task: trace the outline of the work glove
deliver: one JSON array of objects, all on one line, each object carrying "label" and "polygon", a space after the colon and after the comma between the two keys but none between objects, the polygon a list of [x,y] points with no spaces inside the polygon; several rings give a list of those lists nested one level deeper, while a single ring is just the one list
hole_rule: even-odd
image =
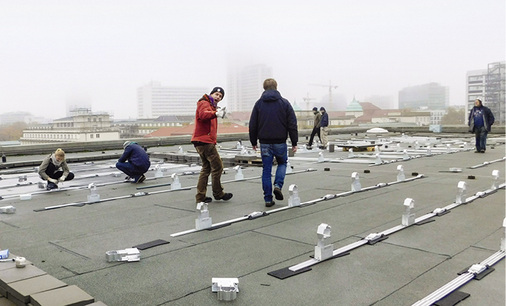
[{"label": "work glove", "polygon": [[54,184],[58,184],[58,180],[52,178],[48,178],[48,181],[54,183]]},{"label": "work glove", "polygon": [[59,179],[60,183],[61,182],[65,181],[66,177],[67,176],[62,175]]},{"label": "work glove", "polygon": [[226,113],[226,107],[222,107],[224,108],[220,108],[216,113],[216,116],[223,119],[225,117]]}]

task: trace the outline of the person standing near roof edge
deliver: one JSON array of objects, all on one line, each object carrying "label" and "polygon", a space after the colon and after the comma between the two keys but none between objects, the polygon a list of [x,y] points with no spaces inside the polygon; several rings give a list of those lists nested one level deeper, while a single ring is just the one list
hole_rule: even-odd
[{"label": "person standing near roof edge", "polygon": [[495,119],[491,111],[488,107],[483,106],[481,99],[475,99],[475,106],[471,110],[469,114],[468,122],[469,128],[469,132],[474,133],[476,142],[476,149],[475,153],[485,153],[486,149],[486,142],[487,136],[490,131]]},{"label": "person standing near roof edge", "polygon": [[273,196],[273,189],[271,175],[273,160],[276,157],[277,167],[274,182],[274,195],[277,200],[283,200],[283,195],[281,191],[286,173],[287,159],[287,145],[286,141],[289,134],[292,145],[292,149],[295,154],[297,150],[298,133],[297,126],[297,121],[294,110],[288,100],[283,98],[277,89],[277,83],[274,79],[270,78],[264,81],[263,85],[264,91],[259,99],[255,104],[250,118],[249,129],[249,138],[254,150],[256,151],[258,139],[260,143],[260,148],[263,167],[262,178],[262,184],[265,206],[270,207],[274,205]]},{"label": "person standing near roof edge", "polygon": [[127,180],[130,180],[132,178],[134,183],[141,183],[147,178],[143,175],[149,170],[150,164],[149,156],[143,148],[135,142],[129,141],[125,141],[123,145],[124,151],[122,155],[118,160],[116,164],[116,168],[128,175],[127,176]]},{"label": "person standing near roof edge", "polygon": [[219,200],[228,201],[233,197],[233,193],[225,193],[221,181],[221,177],[223,170],[223,164],[220,156],[216,148],[217,138],[218,117],[224,118],[227,110],[223,108],[218,109],[218,103],[224,98],[224,90],[220,87],[214,87],[209,95],[205,94],[198,100],[195,118],[195,128],[191,140],[201,159],[202,166],[197,185],[196,203],[204,202],[207,203],[212,202],[212,198],[206,196],[209,175],[211,175],[212,185],[212,192],[215,200]]}]

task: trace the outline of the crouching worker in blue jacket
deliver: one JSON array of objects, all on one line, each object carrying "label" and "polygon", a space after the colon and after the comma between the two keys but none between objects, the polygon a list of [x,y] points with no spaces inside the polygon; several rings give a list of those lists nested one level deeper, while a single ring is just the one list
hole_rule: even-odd
[{"label": "crouching worker in blue jacket", "polygon": [[65,159],[65,152],[59,147],[55,152],[49,155],[44,159],[39,167],[39,174],[42,179],[47,181],[47,190],[55,189],[59,187],[56,185],[60,182],[73,180],[74,174],[70,171]]},{"label": "crouching worker in blue jacket", "polygon": [[127,176],[127,180],[133,179],[133,183],[141,183],[147,178],[143,175],[149,170],[150,164],[149,156],[143,148],[135,142],[129,141],[125,141],[123,145],[124,151],[122,155],[116,164],[116,168],[124,172]]}]

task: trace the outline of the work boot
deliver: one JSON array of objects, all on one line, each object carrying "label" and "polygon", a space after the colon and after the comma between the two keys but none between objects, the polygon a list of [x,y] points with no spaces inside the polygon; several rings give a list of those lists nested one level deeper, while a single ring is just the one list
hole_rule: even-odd
[{"label": "work boot", "polygon": [[222,197],[218,198],[219,197],[215,197],[215,200],[221,200],[226,201],[230,200],[233,196],[233,194],[231,193],[224,193]]},{"label": "work boot", "polygon": [[144,175],[144,174],[140,176],[136,182],[137,183],[142,183],[146,178]]},{"label": "work boot", "polygon": [[284,199],[283,195],[280,188],[279,187],[275,187],[273,193],[274,191],[274,193],[276,200],[280,200],[280,201]]},{"label": "work boot", "polygon": [[204,201],[203,202],[207,203],[211,203],[212,202],[212,198],[210,197],[205,197]]},{"label": "work boot", "polygon": [[270,202],[265,202],[265,206],[267,207],[271,207],[275,205],[275,201],[268,201]]},{"label": "work boot", "polygon": [[47,184],[47,188],[45,189],[49,190],[56,189],[58,188],[57,184],[56,184],[52,182],[48,182]]}]

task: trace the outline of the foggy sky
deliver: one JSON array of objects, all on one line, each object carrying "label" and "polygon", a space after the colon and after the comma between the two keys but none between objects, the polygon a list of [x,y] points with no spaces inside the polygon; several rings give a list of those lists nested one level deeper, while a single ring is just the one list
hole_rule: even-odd
[{"label": "foggy sky", "polygon": [[153,81],[159,81],[165,86],[201,86],[209,88],[227,85],[227,69],[232,65],[265,64],[272,67],[281,95],[303,107],[303,98],[308,95],[318,101],[328,93],[328,88],[309,84],[330,84],[340,86],[333,92],[345,96],[349,103],[354,96],[361,101],[373,95],[392,96],[397,101],[398,91],[405,87],[433,82],[450,87],[450,105],[463,105],[465,101],[465,76],[467,71],[486,68],[488,63],[505,60],[506,46],[505,1],[435,0],[414,1],[408,0],[341,0],[307,1],[290,0],[228,1],[182,1],[130,0],[80,1],[68,0],[18,1],[0,0],[0,112],[27,111],[37,116],[59,118],[65,116],[65,102],[70,97],[82,97],[90,102],[94,111],[111,111],[116,119],[137,117],[136,88]]}]

